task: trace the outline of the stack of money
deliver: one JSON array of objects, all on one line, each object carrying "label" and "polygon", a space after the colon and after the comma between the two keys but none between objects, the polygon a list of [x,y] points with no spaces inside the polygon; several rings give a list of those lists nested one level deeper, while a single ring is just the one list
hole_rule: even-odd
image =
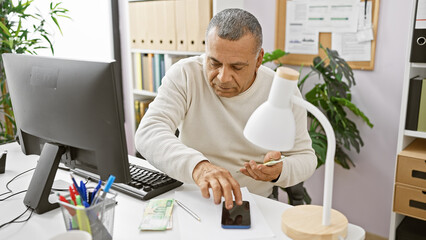
[{"label": "stack of money", "polygon": [[140,230],[166,230],[172,228],[172,213],[174,201],[173,199],[151,199],[146,206],[143,214],[143,218],[141,223],[139,227]]}]

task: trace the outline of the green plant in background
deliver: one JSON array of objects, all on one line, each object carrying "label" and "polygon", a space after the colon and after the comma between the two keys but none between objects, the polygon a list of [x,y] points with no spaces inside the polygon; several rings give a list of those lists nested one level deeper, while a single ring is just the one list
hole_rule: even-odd
[{"label": "green plant in background", "polygon": [[49,48],[54,55],[54,51],[51,39],[52,33],[48,30],[50,25],[56,26],[62,34],[58,19],[61,18],[69,18],[67,9],[61,7],[62,2],[56,3],[51,2],[50,4],[47,18],[38,11],[30,13],[31,9],[28,9],[35,0],[12,0],[0,0],[0,53],[0,88],[1,92],[0,101],[0,113],[5,117],[0,119],[0,144],[14,140],[16,133],[16,124],[14,118],[11,100],[7,88],[6,78],[3,66],[3,62],[1,54],[6,53],[20,53],[36,54],[37,49],[44,49]]},{"label": "green plant in background", "polygon": [[[347,63],[344,59],[340,57],[336,51],[320,46],[320,48],[327,56],[323,59],[318,56],[314,58],[313,63],[310,67],[311,71],[299,79],[298,84],[299,89],[302,91],[307,80],[312,76],[317,74],[321,81],[313,86],[304,96],[305,100],[316,106],[326,115],[334,130],[336,138],[336,147],[335,162],[347,169],[355,165],[349,156],[345,151],[350,151],[353,147],[359,153],[360,149],[364,144],[359,131],[355,123],[348,116],[346,110],[350,111],[356,116],[361,118],[369,127],[374,127],[369,119],[355,104],[351,102],[352,98],[350,88],[356,84],[351,67]],[[312,140],[312,146],[316,153],[318,161],[317,168],[325,163],[327,147],[327,138],[322,127],[316,118],[312,115],[308,113],[309,123],[309,134]],[[279,49],[270,54],[265,53],[264,62],[274,62],[278,67],[283,65],[278,59],[288,54]],[[304,195],[303,201],[309,204],[311,200],[305,188],[303,189]]]}]

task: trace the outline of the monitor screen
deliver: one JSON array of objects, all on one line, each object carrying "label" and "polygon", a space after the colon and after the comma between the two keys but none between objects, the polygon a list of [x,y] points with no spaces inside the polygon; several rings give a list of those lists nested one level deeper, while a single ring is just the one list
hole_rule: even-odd
[{"label": "monitor screen", "polygon": [[[38,196],[49,194],[59,161],[71,168],[81,169],[99,175],[102,180],[106,180],[109,175],[114,175],[117,182],[126,182],[130,181],[129,167],[124,127],[124,118],[121,87],[121,83],[115,75],[114,67],[115,62],[98,62],[16,54],[2,54],[7,82],[10,94],[16,122],[19,142],[24,153],[41,155],[30,185],[24,203],[40,213],[44,211],[42,206],[45,196]],[[32,190],[41,182],[46,182],[47,189],[41,189],[46,193],[39,193],[40,189]]]}]

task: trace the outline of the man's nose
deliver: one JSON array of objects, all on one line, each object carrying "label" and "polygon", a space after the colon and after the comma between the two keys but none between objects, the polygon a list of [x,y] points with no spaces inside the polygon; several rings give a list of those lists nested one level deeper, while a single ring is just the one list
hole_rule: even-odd
[{"label": "man's nose", "polygon": [[231,73],[229,69],[227,67],[223,66],[224,67],[220,68],[219,73],[217,77],[217,78],[221,83],[225,83],[231,81],[232,78]]}]

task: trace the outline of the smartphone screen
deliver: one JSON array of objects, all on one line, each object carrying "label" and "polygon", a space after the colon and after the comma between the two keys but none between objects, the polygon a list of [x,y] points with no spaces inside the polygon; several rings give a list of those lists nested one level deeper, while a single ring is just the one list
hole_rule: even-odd
[{"label": "smartphone screen", "polygon": [[222,223],[222,228],[229,229],[246,229],[250,228],[251,223],[250,216],[250,205],[248,201],[243,201],[243,205],[236,205],[236,204],[234,200],[234,206],[231,210],[226,209],[225,204],[225,202],[223,202],[222,207],[222,218],[221,225]]}]

